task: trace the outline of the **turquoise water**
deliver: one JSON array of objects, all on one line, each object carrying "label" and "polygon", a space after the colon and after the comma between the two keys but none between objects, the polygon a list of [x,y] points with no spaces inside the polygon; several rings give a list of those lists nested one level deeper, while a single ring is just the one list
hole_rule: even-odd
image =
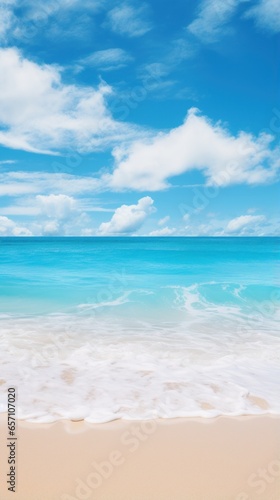
[{"label": "turquoise water", "polygon": [[67,311],[83,304],[95,304],[100,306],[104,303],[114,301],[126,293],[133,293],[133,302],[144,309],[144,314],[154,307],[161,308],[164,302],[163,315],[172,307],[169,287],[188,287],[194,284],[198,285],[206,298],[218,304],[240,304],[239,296],[234,293],[241,285],[245,287],[241,295],[253,304],[268,299],[279,284],[279,274],[276,269],[279,264],[279,241],[275,238],[1,238],[0,243],[1,260],[0,267],[0,313],[32,314]]},{"label": "turquoise water", "polygon": [[[90,421],[103,421],[115,418],[149,418],[154,415],[166,417],[194,415],[208,416],[263,412],[263,405],[269,413],[279,412],[279,309],[280,299],[279,276],[279,238],[33,238],[8,238],[0,238],[0,302],[2,367],[4,383],[1,388],[13,381],[19,386],[20,414],[24,419],[44,421],[66,418],[85,418]],[[251,403],[251,395],[260,397],[264,402],[261,408]],[[0,411],[5,411],[4,394],[3,399]]]}]

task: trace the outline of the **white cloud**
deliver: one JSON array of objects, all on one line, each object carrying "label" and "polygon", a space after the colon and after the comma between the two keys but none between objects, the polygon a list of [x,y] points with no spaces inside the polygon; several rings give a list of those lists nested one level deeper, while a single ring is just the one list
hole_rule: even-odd
[{"label": "white cloud", "polygon": [[158,221],[158,225],[161,226],[165,225],[170,219],[170,216],[166,216],[162,218]]},{"label": "white cloud", "polygon": [[80,176],[56,172],[62,170],[63,164],[54,159],[50,166],[54,172],[40,172],[8,171],[0,172],[0,196],[37,195],[66,195],[70,196],[103,191],[109,188],[116,191],[131,189],[142,191],[155,191],[168,187],[171,178],[194,169],[201,171],[206,177],[208,185],[218,190],[219,186],[242,183],[253,184],[260,184],[274,181],[277,177],[280,161],[279,148],[271,146],[272,137],[265,134],[255,137],[247,133],[242,132],[235,136],[231,134],[220,124],[213,124],[206,117],[200,116],[195,110],[191,110],[188,115],[183,125],[164,133],[158,133],[146,141],[140,140],[132,142],[130,146],[122,145],[114,149],[115,167],[112,174],[103,174],[98,177]]},{"label": "white cloud", "polygon": [[31,236],[32,234],[28,229],[22,226],[18,225],[12,220],[4,216],[0,216],[0,236]]},{"label": "white cloud", "polygon": [[228,233],[238,233],[241,231],[242,235],[247,233],[249,227],[249,232],[254,231],[259,228],[259,223],[263,222],[265,220],[265,216],[261,215],[255,215],[257,216],[249,215],[243,215],[233,219],[227,224],[226,231]]},{"label": "white cloud", "polygon": [[193,57],[196,53],[196,48],[194,44],[184,38],[178,38],[173,40],[167,53],[166,62],[170,69],[172,68],[176,69],[176,66],[185,60]]},{"label": "white cloud", "polygon": [[47,236],[81,236],[90,231],[92,232],[91,228],[88,228],[92,223],[86,214],[73,214],[67,218],[61,219],[55,219],[39,220],[37,224],[33,224],[34,227],[36,227],[36,234]]},{"label": "white cloud", "polygon": [[[11,204],[1,207],[1,214],[11,216],[17,215],[23,216],[23,215],[32,217],[43,214],[41,205],[36,198],[28,197],[24,196],[18,199],[15,204]],[[115,211],[113,208],[107,208],[99,206],[95,204],[96,200],[94,199],[88,199],[83,197],[78,200],[74,200],[74,205],[73,209],[78,210],[81,212],[89,212],[112,213]],[[48,199],[48,196],[44,197]],[[66,198],[72,198],[66,196]],[[60,196],[65,196],[63,195],[57,195]],[[42,195],[40,195],[42,199]]]},{"label": "white cloud", "polygon": [[166,226],[166,227],[163,228],[158,230],[155,230],[149,233],[149,236],[170,236],[175,234],[176,233],[176,229],[174,228],[170,228]]},{"label": "white cloud", "polygon": [[[100,187],[100,181],[95,178],[87,176],[79,176],[62,173],[40,172],[11,171],[0,173],[0,196],[12,196],[32,194],[62,194],[73,195],[97,191]],[[55,172],[55,162],[52,166]]]},{"label": "white cloud", "polygon": [[39,65],[23,57],[16,48],[0,49],[0,144],[7,147],[36,152],[54,152],[62,149],[69,148],[80,151],[92,151],[102,149],[111,146],[121,140],[127,140],[135,135],[135,129],[131,125],[118,122],[113,119],[108,109],[106,101],[107,97],[113,90],[107,85],[102,83],[96,88],[63,84],[61,77],[61,71],[58,67],[50,65]]},{"label": "white cloud", "polygon": [[[81,0],[47,0],[36,0],[36,3],[32,0],[0,0],[0,40],[10,44],[11,40],[19,39],[21,43],[31,42],[37,34],[48,36],[53,33],[60,34],[60,38],[67,36],[70,32],[72,37],[76,35],[82,23],[84,31],[90,19],[90,14],[98,11],[104,4],[103,0],[84,0],[81,7]],[[15,11],[15,7],[20,9],[20,15]],[[68,28],[66,31],[65,27],[65,23]]]},{"label": "white cloud", "polygon": [[0,41],[6,42],[7,40],[8,34],[13,25],[14,21],[13,8],[16,3],[16,0],[1,0],[0,3]]},{"label": "white cloud", "polygon": [[214,42],[225,30],[225,26],[230,20],[233,15],[240,4],[249,0],[203,0],[200,6],[198,17],[187,27],[188,31],[204,42]]},{"label": "white cloud", "polygon": [[256,21],[257,24],[261,27],[276,33],[280,31],[280,4],[279,0],[259,0],[256,5],[253,6],[246,14],[247,17],[253,17]]},{"label": "white cloud", "polygon": [[279,233],[279,225],[277,228],[277,221],[270,219],[268,222],[264,215],[255,216],[249,215],[243,215],[235,218],[229,221],[224,217],[219,218],[215,213],[214,216],[205,220],[201,217],[197,219],[191,224],[187,225],[180,234],[183,234],[187,236],[221,236],[225,237],[230,236],[267,236]]},{"label": "white cloud", "polygon": [[35,216],[40,214],[41,212],[38,206],[34,206],[32,205],[28,206],[25,204],[18,204],[16,205],[11,205],[3,207],[1,207],[1,214],[5,215],[28,216]]},{"label": "white cloud", "polygon": [[125,66],[127,63],[132,61],[133,59],[125,50],[118,48],[110,48],[112,49],[99,50],[80,60],[79,63],[84,66],[95,66],[107,71],[112,70],[118,69]]},{"label": "white cloud", "polygon": [[187,212],[185,215],[184,213],[183,219],[185,222],[189,221],[190,216]]},{"label": "white cloud", "polygon": [[91,222],[87,215],[81,212],[77,205],[77,201],[72,197],[63,194],[55,195],[52,194],[48,196],[39,195],[34,198],[25,199],[21,199],[22,206],[18,205],[1,209],[1,213],[9,213],[15,215],[32,217],[28,224],[28,229],[17,224],[6,217],[0,217],[0,235],[13,235],[17,236],[26,235],[44,235],[48,236],[65,235],[79,235]]},{"label": "white cloud", "polygon": [[61,234],[62,230],[61,225],[60,227],[59,221],[55,220],[50,220],[52,221],[48,221],[43,225],[42,229],[42,233],[46,236],[56,236]]},{"label": "white cloud", "polygon": [[147,19],[147,5],[143,3],[139,7],[135,8],[127,3],[124,3],[119,6],[115,7],[109,11],[107,17],[110,28],[115,32],[122,35],[126,35],[129,37],[137,37],[142,36],[146,33],[151,30],[151,23]]},{"label": "white cloud", "polygon": [[90,218],[84,213],[78,213],[73,213],[66,218],[61,219],[57,218],[39,219],[36,223],[32,223],[30,226],[33,230],[34,234],[38,235],[49,236],[81,236],[89,234],[89,233],[94,234],[94,232],[91,226],[92,222]]},{"label": "white cloud", "polygon": [[38,195],[35,199],[35,205],[37,205],[40,211],[39,217],[36,220],[36,231],[40,234],[51,236],[62,235],[67,235],[71,236],[78,235],[82,235],[87,231],[92,230],[91,226],[92,222],[90,217],[80,209],[78,201],[72,197],[63,194],[55,195],[52,194],[47,196]]},{"label": "white cloud", "polygon": [[36,198],[42,213],[50,217],[54,217],[58,219],[62,219],[67,218],[75,212],[77,208],[76,200],[72,197],[63,194],[55,195],[52,194],[47,196],[41,195],[37,195]]},{"label": "white cloud", "polygon": [[34,20],[38,19],[46,18],[53,15],[58,13],[58,11],[80,11],[82,6],[84,11],[90,11],[94,12],[97,11],[104,1],[100,0],[83,0],[82,5],[80,0],[48,0],[48,3],[44,0],[38,0],[35,2],[32,0],[24,0],[24,6],[26,9],[26,16],[29,18]]},{"label": "white cloud", "polygon": [[155,209],[153,206],[154,200],[148,196],[138,199],[138,203],[134,205],[122,205],[121,207],[117,208],[113,216],[109,222],[102,223],[99,228],[99,234],[104,235],[129,234],[134,233],[139,230],[144,223],[148,217]]},{"label": "white cloud", "polygon": [[275,32],[280,32],[280,5],[279,0],[258,0],[252,3],[255,4],[251,7],[251,0],[202,0],[197,18],[187,27],[187,30],[201,41],[208,43],[217,41],[221,35],[232,32],[232,28],[229,24],[239,7],[244,3],[248,5],[249,9],[245,12],[244,17],[251,17],[255,19],[257,25],[270,31]]},{"label": "white cloud", "polygon": [[168,187],[168,179],[194,169],[202,171],[206,177],[208,184],[220,186],[241,183],[256,184],[268,182],[274,180],[280,165],[279,148],[269,149],[274,137],[266,134],[261,134],[257,137],[241,131],[237,136],[232,135],[220,124],[213,124],[205,117],[199,115],[197,109],[191,109],[182,125],[165,133],[158,133],[152,139],[135,141],[127,147],[122,145],[114,149],[113,153],[116,165],[112,174],[103,176],[103,181],[108,183],[111,188],[118,190],[128,189],[155,191]]}]

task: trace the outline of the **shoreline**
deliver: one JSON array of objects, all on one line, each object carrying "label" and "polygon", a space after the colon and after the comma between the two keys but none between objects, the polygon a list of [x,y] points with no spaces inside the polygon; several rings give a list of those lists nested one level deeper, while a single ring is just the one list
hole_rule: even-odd
[{"label": "shoreline", "polygon": [[[17,420],[16,465],[16,477],[17,489],[13,496],[16,500],[209,500],[280,500],[280,416],[241,416],[235,417],[158,419],[142,421],[116,420],[101,424],[93,424],[82,421],[75,422],[64,420],[46,424]],[[1,443],[0,466],[1,475],[0,490],[0,500],[9,500],[12,494],[7,490],[6,475],[8,471],[7,416],[3,413],[0,417],[0,439]]]}]

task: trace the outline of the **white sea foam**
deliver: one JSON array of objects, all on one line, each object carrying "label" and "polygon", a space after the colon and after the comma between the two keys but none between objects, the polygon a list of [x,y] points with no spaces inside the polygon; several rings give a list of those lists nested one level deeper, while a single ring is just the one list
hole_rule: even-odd
[{"label": "white sea foam", "polygon": [[[180,316],[180,322],[151,321],[131,320],[93,314],[90,308],[81,308],[71,314],[28,317],[2,316],[0,348],[1,368],[0,387],[1,391],[0,412],[7,411],[6,392],[7,386],[16,385],[18,390],[18,417],[37,422],[46,422],[64,418],[75,419],[85,419],[90,422],[103,422],[118,418],[132,419],[165,418],[188,416],[212,417],[222,415],[264,414],[280,414],[280,337],[277,331],[279,312],[276,306],[268,313],[262,306],[248,314],[245,298],[242,303],[218,305],[206,300],[200,288],[195,285],[187,288],[177,287],[171,290],[175,297],[173,306]],[[122,304],[130,295],[124,295],[112,305]],[[242,295],[242,289],[232,288],[231,293],[236,296]]]},{"label": "white sea foam", "polygon": [[78,305],[78,309],[82,309],[86,310],[102,308],[106,307],[110,307],[122,305],[127,303],[131,301],[130,300],[129,298],[132,292],[128,291],[123,294],[123,295],[119,297],[114,300],[108,301],[103,301],[91,303],[86,303],[80,304]]},{"label": "white sea foam", "polygon": [[[225,414],[261,413],[265,410],[271,413],[280,413],[279,387],[280,373],[280,341],[276,336],[258,333],[232,337],[228,334],[208,336],[202,333],[185,336],[173,330],[171,326],[165,329],[130,328],[128,333],[118,326],[102,332],[105,325],[95,325],[98,332],[84,333],[74,318],[57,318],[56,333],[39,323],[18,321],[17,327],[13,334],[6,327],[1,341],[2,371],[2,390],[7,385],[15,384],[18,388],[19,400],[19,418],[45,421],[63,418],[84,418],[95,422],[119,418],[148,418],[154,416],[168,417],[193,415],[210,416]],[[253,404],[250,395],[265,400],[267,405]],[[0,411],[6,411],[6,397],[3,393]],[[26,327],[31,335],[26,337]]]}]

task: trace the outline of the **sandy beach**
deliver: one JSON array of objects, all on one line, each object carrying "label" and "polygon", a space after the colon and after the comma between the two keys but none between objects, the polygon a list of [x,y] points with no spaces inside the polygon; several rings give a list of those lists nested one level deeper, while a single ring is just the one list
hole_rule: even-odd
[{"label": "sandy beach", "polygon": [[6,415],[1,416],[1,475],[0,500],[14,499],[19,500],[234,500],[280,500],[280,419],[276,417],[250,417],[203,419],[176,419],[145,421],[130,421],[118,420],[104,424],[89,424],[85,422],[60,421],[53,424],[36,424],[18,420],[16,450],[16,493],[7,490],[8,456]]}]

